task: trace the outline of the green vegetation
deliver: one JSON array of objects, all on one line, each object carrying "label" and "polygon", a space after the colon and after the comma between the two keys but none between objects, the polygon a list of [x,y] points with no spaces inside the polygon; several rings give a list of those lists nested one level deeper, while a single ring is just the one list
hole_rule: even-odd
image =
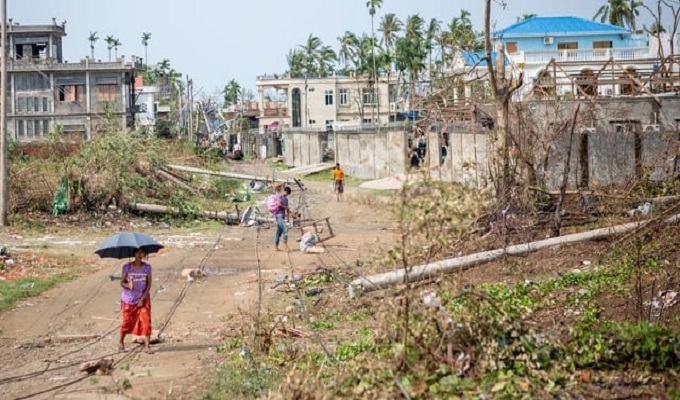
[{"label": "green vegetation", "polygon": [[15,281],[4,282],[0,283],[0,312],[11,308],[19,302],[26,299],[37,296],[51,288],[61,283],[69,281],[74,279],[78,276],[77,272],[67,272],[53,275],[43,279],[33,278],[22,278]]}]

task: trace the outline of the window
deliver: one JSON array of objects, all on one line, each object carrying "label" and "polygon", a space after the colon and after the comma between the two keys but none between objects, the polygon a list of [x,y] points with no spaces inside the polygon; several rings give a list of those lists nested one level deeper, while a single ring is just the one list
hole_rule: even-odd
[{"label": "window", "polygon": [[325,105],[333,105],[333,90],[326,90],[325,93]]},{"label": "window", "polygon": [[593,44],[593,48],[596,49],[609,49],[613,47],[613,45],[612,41],[594,41]]},{"label": "window", "polygon": [[333,126],[334,120],[326,120],[325,123],[326,130],[329,131],[333,130]]},{"label": "window", "polygon": [[569,50],[578,49],[578,42],[559,42],[558,45],[558,50]]},{"label": "window", "polygon": [[27,97],[26,99],[25,97],[26,107],[26,112],[29,113],[30,113],[33,108],[33,101],[32,97]]},{"label": "window", "polygon": [[50,131],[50,124],[49,120],[43,120],[43,132],[44,134],[48,134]]},{"label": "window", "polygon": [[96,95],[97,101],[104,102],[111,102],[116,100],[116,84],[96,84]]},{"label": "window", "polygon": [[506,52],[510,54],[514,54],[518,52],[518,49],[517,42],[510,42],[506,43]]},{"label": "window", "polygon": [[23,98],[17,98],[16,103],[16,109],[17,113],[23,113],[24,111],[24,102]]},{"label": "window", "polygon": [[19,137],[23,137],[25,136],[24,125],[24,121],[20,120],[18,121],[17,122],[17,133]]},{"label": "window", "polygon": [[33,97],[33,106],[34,112],[40,112],[41,108],[40,105],[40,98],[38,97]]},{"label": "window", "polygon": [[26,121],[27,135],[27,137],[33,137],[34,133],[34,125],[32,121]]},{"label": "window", "polygon": [[84,85],[65,85],[60,88],[59,95],[59,100],[67,102],[76,102],[84,100]]},{"label": "window", "polygon": [[43,112],[48,112],[49,110],[49,102],[48,97],[43,97],[42,100]]},{"label": "window", "polygon": [[24,91],[28,91],[49,90],[50,87],[49,80],[47,77],[37,73],[33,73],[29,74],[20,74],[16,75],[15,82],[15,87],[16,91],[20,92]]},{"label": "window", "polygon": [[363,124],[370,124],[372,123],[372,119],[370,118],[364,118],[362,121]]},{"label": "window", "polygon": [[344,106],[346,106],[348,103],[348,90],[346,89],[340,89],[339,92],[339,105]]},{"label": "window", "polygon": [[309,125],[313,125],[317,123],[316,122],[315,120],[311,120],[310,118],[309,123]]},{"label": "window", "polygon": [[362,91],[362,103],[365,105],[372,105],[376,103],[376,99],[375,92],[372,88],[363,88]]},{"label": "window", "polygon": [[35,135],[36,137],[41,136],[41,127],[42,129],[41,121],[39,120],[35,120],[34,123],[35,131]]},{"label": "window", "polygon": [[559,42],[558,45],[558,50],[561,50],[563,55],[567,57],[576,57],[578,53],[577,51],[578,47],[578,42]]}]

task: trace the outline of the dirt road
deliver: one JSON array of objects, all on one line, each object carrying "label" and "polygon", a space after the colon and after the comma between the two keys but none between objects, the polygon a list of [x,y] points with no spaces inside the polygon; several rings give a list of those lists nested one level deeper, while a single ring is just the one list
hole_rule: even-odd
[{"label": "dirt road", "polygon": [[[278,295],[268,288],[277,277],[313,271],[319,263],[316,256],[302,254],[296,249],[298,233],[291,230],[293,272],[289,267],[285,253],[276,253],[272,245],[274,230],[226,226],[210,231],[139,229],[153,235],[168,247],[161,252],[150,257],[154,275],[152,293],[153,338],[160,337],[161,342],[153,346],[156,354],[146,354],[128,340],[129,353],[116,353],[120,318],[120,286],[109,276],[119,275],[121,262],[116,260],[101,260],[91,255],[98,242],[113,231],[91,229],[72,237],[53,236],[46,239],[28,235],[9,239],[10,249],[28,245],[46,251],[66,251],[89,257],[94,273],[55,288],[0,315],[0,398],[117,399],[141,398],[148,399],[185,399],[198,397],[223,355],[216,350],[228,337],[239,337],[248,321],[244,314],[254,314],[258,296],[258,257],[262,272],[265,304]],[[375,212],[365,194],[350,188],[343,202],[336,203],[329,183],[308,182],[307,198],[310,211],[315,218],[330,217],[337,237],[328,242],[342,258],[353,262],[389,242],[385,229],[391,225]],[[81,362],[112,356],[116,367],[110,375],[86,376],[77,371]],[[181,269],[204,266],[209,276],[187,284],[180,276]],[[293,205],[299,192],[293,192]],[[35,246],[41,240],[47,245]],[[335,265],[329,255],[328,264]]]}]

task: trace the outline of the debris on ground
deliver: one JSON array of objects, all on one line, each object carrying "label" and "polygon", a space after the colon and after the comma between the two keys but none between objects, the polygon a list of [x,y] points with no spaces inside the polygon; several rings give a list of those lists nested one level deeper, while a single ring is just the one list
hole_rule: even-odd
[{"label": "debris on ground", "polygon": [[109,373],[113,368],[113,357],[107,357],[98,360],[86,362],[81,364],[79,370],[80,372],[84,372],[88,375],[94,374],[99,375],[105,375]]}]

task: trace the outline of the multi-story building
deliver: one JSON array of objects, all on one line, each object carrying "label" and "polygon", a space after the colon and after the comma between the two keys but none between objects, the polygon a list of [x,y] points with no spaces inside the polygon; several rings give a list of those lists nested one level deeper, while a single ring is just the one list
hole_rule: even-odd
[{"label": "multi-story building", "polygon": [[[555,17],[533,17],[494,32],[493,39],[497,49],[502,48],[505,55],[507,74],[516,79],[522,71],[525,85],[517,92],[518,96],[536,96],[555,95],[571,97],[634,95],[659,90],[652,87],[659,78],[663,79],[671,67],[677,69],[677,61],[669,61],[677,55],[675,49],[670,49],[668,35],[663,34],[658,38],[650,34],[632,31],[618,26],[600,23],[572,16]],[[468,82],[477,80],[487,68],[483,52],[474,53],[462,51],[454,59],[453,72],[469,71]],[[471,99],[476,85],[466,85],[464,97],[461,89],[456,97]],[[495,52],[491,61],[495,64]]]},{"label": "multi-story building", "polygon": [[291,127],[322,131],[323,130],[340,129],[344,126],[355,126],[364,124],[383,125],[396,119],[401,110],[397,102],[397,92],[396,77],[382,77],[373,86],[368,78],[343,76],[338,75],[324,78],[294,78],[274,76],[258,76],[256,82],[259,98],[259,125],[261,132],[268,127]]},{"label": "multi-story building", "polygon": [[8,79],[9,101],[7,109],[8,135],[10,139],[23,142],[41,140],[50,132],[60,131],[66,138],[81,140],[92,139],[99,132],[112,126],[133,127],[135,107],[134,76],[135,69],[141,67],[141,60],[133,58],[133,62],[126,62],[124,57],[108,63],[87,58],[74,63],[63,59],[62,40],[66,35],[65,23],[42,25],[20,25],[10,20],[8,28]]}]

